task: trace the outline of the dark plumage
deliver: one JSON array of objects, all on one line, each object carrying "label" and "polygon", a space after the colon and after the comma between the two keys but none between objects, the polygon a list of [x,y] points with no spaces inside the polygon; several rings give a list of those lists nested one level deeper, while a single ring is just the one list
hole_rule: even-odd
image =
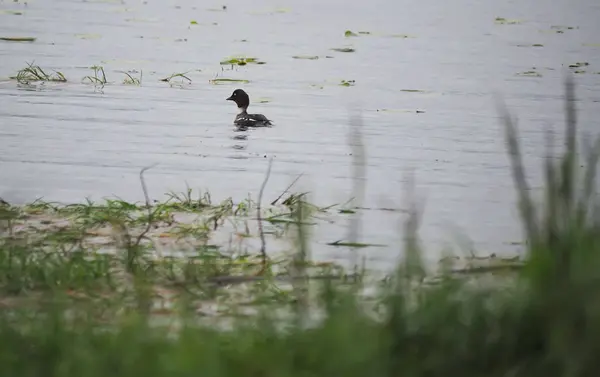
[{"label": "dark plumage", "polygon": [[235,102],[237,106],[240,111],[238,115],[235,117],[234,124],[240,127],[259,127],[268,126],[272,124],[270,120],[261,114],[248,114],[247,111],[250,101],[249,97],[247,93],[241,89],[237,89],[225,100],[230,100]]}]

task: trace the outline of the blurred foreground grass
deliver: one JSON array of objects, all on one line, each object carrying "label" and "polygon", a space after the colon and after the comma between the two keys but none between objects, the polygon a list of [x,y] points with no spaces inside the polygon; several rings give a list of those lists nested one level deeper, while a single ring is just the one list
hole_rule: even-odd
[{"label": "blurred foreground grass", "polygon": [[[144,252],[143,233],[130,234],[130,227],[169,220],[167,208],[148,210],[148,218],[125,216],[118,202],[88,217],[80,227],[39,239],[23,239],[10,231],[19,210],[8,206],[2,207],[5,234],[0,245],[0,373],[9,376],[383,376],[595,376],[600,344],[600,221],[595,183],[600,137],[582,154],[577,139],[573,85],[569,79],[566,85],[566,150],[560,158],[547,157],[544,204],[534,204],[525,178],[516,129],[509,115],[504,113],[506,137],[528,248],[523,267],[492,279],[496,285],[447,273],[428,284],[417,240],[418,213],[412,212],[406,224],[407,237],[402,260],[392,277],[368,286],[363,279],[310,263],[306,243],[305,219],[312,209],[298,197],[288,203],[285,224],[294,230],[297,250],[289,259],[277,262],[270,259],[226,256],[204,244],[195,245],[196,255],[179,258],[154,258]],[[90,222],[110,225],[119,241],[120,253],[88,253],[76,230],[89,231]],[[212,207],[210,221],[199,224],[194,234],[219,223],[224,207],[192,199],[179,201],[190,211]],[[210,308],[230,303],[226,314],[212,316]],[[90,205],[68,209],[89,214]]]}]

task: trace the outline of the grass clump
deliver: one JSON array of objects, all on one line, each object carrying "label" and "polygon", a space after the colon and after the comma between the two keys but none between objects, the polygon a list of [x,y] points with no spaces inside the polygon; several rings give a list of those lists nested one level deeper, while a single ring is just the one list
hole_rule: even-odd
[{"label": "grass clump", "polygon": [[35,82],[39,81],[46,82],[66,82],[67,80],[64,75],[60,72],[54,70],[54,74],[49,74],[44,71],[41,67],[32,63],[27,63],[28,66],[18,71],[17,76],[11,77],[11,79],[16,79],[19,83],[23,84],[27,84],[30,82]]},{"label": "grass clump", "polygon": [[[92,257],[83,249],[67,250],[56,256],[43,253],[41,248],[6,234],[0,247],[0,279],[3,294],[0,315],[0,354],[6,375],[117,376],[166,376],[199,374],[210,376],[519,376],[594,376],[600,343],[600,217],[596,184],[600,137],[588,145],[584,154],[576,139],[577,130],[573,85],[567,82],[565,152],[558,158],[548,151],[543,202],[535,205],[526,178],[515,123],[503,108],[504,130],[528,249],[520,268],[498,276],[453,274],[453,259],[449,257],[435,277],[424,264],[418,235],[419,213],[413,206],[405,222],[405,239],[402,258],[392,274],[384,279],[369,280],[365,274],[351,278],[330,266],[315,274],[307,241],[311,214],[325,209],[308,205],[305,194],[290,195],[285,201],[290,229],[294,231],[295,247],[290,258],[270,262],[268,270],[262,270],[261,261],[250,255],[234,259],[209,248],[185,258],[158,258],[133,250],[135,243],[125,243],[120,253]],[[173,204],[191,211],[209,211],[213,205],[203,195],[193,199],[189,193]],[[12,208],[3,215],[14,227],[22,213]],[[79,213],[93,213],[88,204],[67,209]],[[135,207],[151,217],[155,211],[147,204]],[[253,272],[245,276],[221,273],[236,269]],[[275,267],[286,271],[286,284],[274,272]],[[118,213],[126,204],[114,202],[109,207]],[[30,211],[52,209],[40,203]],[[243,212],[252,209],[249,201],[238,209]]]},{"label": "grass clump", "polygon": [[140,86],[142,82],[143,72],[144,71],[140,71],[140,75],[139,78],[133,76],[131,72],[119,71],[122,73],[127,76],[124,79],[123,84],[127,85],[131,85]]},{"label": "grass clump", "polygon": [[102,66],[97,66],[95,65],[89,68],[93,70],[93,76],[89,75],[84,77],[81,82],[85,82],[87,81],[92,84],[94,85],[98,85],[102,86],[108,83],[107,82],[107,81],[104,69]]}]

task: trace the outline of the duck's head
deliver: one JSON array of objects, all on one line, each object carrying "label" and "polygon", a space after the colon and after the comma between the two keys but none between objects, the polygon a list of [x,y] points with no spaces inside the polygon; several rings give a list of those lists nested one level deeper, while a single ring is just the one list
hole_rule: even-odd
[{"label": "duck's head", "polygon": [[241,89],[238,89],[234,90],[231,96],[226,99],[226,100],[230,100],[235,102],[236,103],[238,108],[242,108],[244,109],[248,107],[250,102],[248,94],[243,90]]}]

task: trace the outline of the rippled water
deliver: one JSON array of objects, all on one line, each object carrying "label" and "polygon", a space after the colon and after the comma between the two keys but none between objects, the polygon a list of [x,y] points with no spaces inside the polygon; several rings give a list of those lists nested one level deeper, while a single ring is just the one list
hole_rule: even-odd
[{"label": "rippled water", "polygon": [[[350,114],[361,112],[363,120],[362,134],[367,156],[365,208],[362,214],[361,241],[388,244],[389,248],[366,248],[363,253],[377,266],[391,265],[398,254],[402,213],[377,208],[401,208],[406,168],[416,169],[417,195],[425,200],[421,232],[434,260],[443,242],[454,242],[458,231],[468,235],[480,252],[511,252],[520,236],[520,226],[515,209],[512,181],[492,94],[501,94],[520,121],[521,139],[533,182],[540,182],[539,166],[544,153],[543,132],[549,125],[563,126],[562,79],[566,65],[577,62],[590,62],[577,77],[581,128],[595,132],[600,99],[600,5],[594,0],[542,2],[532,1],[481,2],[472,0],[444,1],[249,1],[205,2],[183,1],[7,1],[0,1],[0,37],[37,37],[35,43],[0,42],[0,197],[20,203],[37,197],[66,202],[116,195],[129,200],[142,200],[137,173],[144,166],[159,164],[146,174],[152,197],[189,187],[209,190],[215,199],[230,197],[240,200],[258,192],[271,156],[274,170],[264,195],[272,200],[300,174],[304,174],[295,188],[313,191],[313,200],[324,205],[348,201],[352,195],[352,151],[348,142]],[[231,128],[236,106],[224,99],[239,85],[246,89],[254,102],[249,109],[263,113],[276,122],[274,127],[240,133]],[[348,250],[324,245],[345,236],[348,217],[314,230],[314,255],[320,258],[346,258]],[[44,68],[60,70],[70,82],[24,87],[7,78],[32,61]],[[110,83],[101,90],[80,82],[93,65],[103,65]],[[258,57],[265,65],[252,64],[232,70],[219,64],[225,57],[241,54]],[[193,83],[179,87],[158,81],[170,74],[200,69],[189,74]],[[123,85],[124,71],[143,71],[142,86]],[[249,84],[212,85],[208,82],[216,76],[250,80]],[[534,68],[543,77],[523,77],[515,75]],[[344,37],[345,30],[371,32],[357,37]],[[355,47],[354,53],[335,52],[330,48]],[[498,24],[497,17],[520,21],[516,24]],[[355,80],[355,87],[339,86],[340,80]],[[317,60],[293,59],[298,55],[317,55]]]}]

